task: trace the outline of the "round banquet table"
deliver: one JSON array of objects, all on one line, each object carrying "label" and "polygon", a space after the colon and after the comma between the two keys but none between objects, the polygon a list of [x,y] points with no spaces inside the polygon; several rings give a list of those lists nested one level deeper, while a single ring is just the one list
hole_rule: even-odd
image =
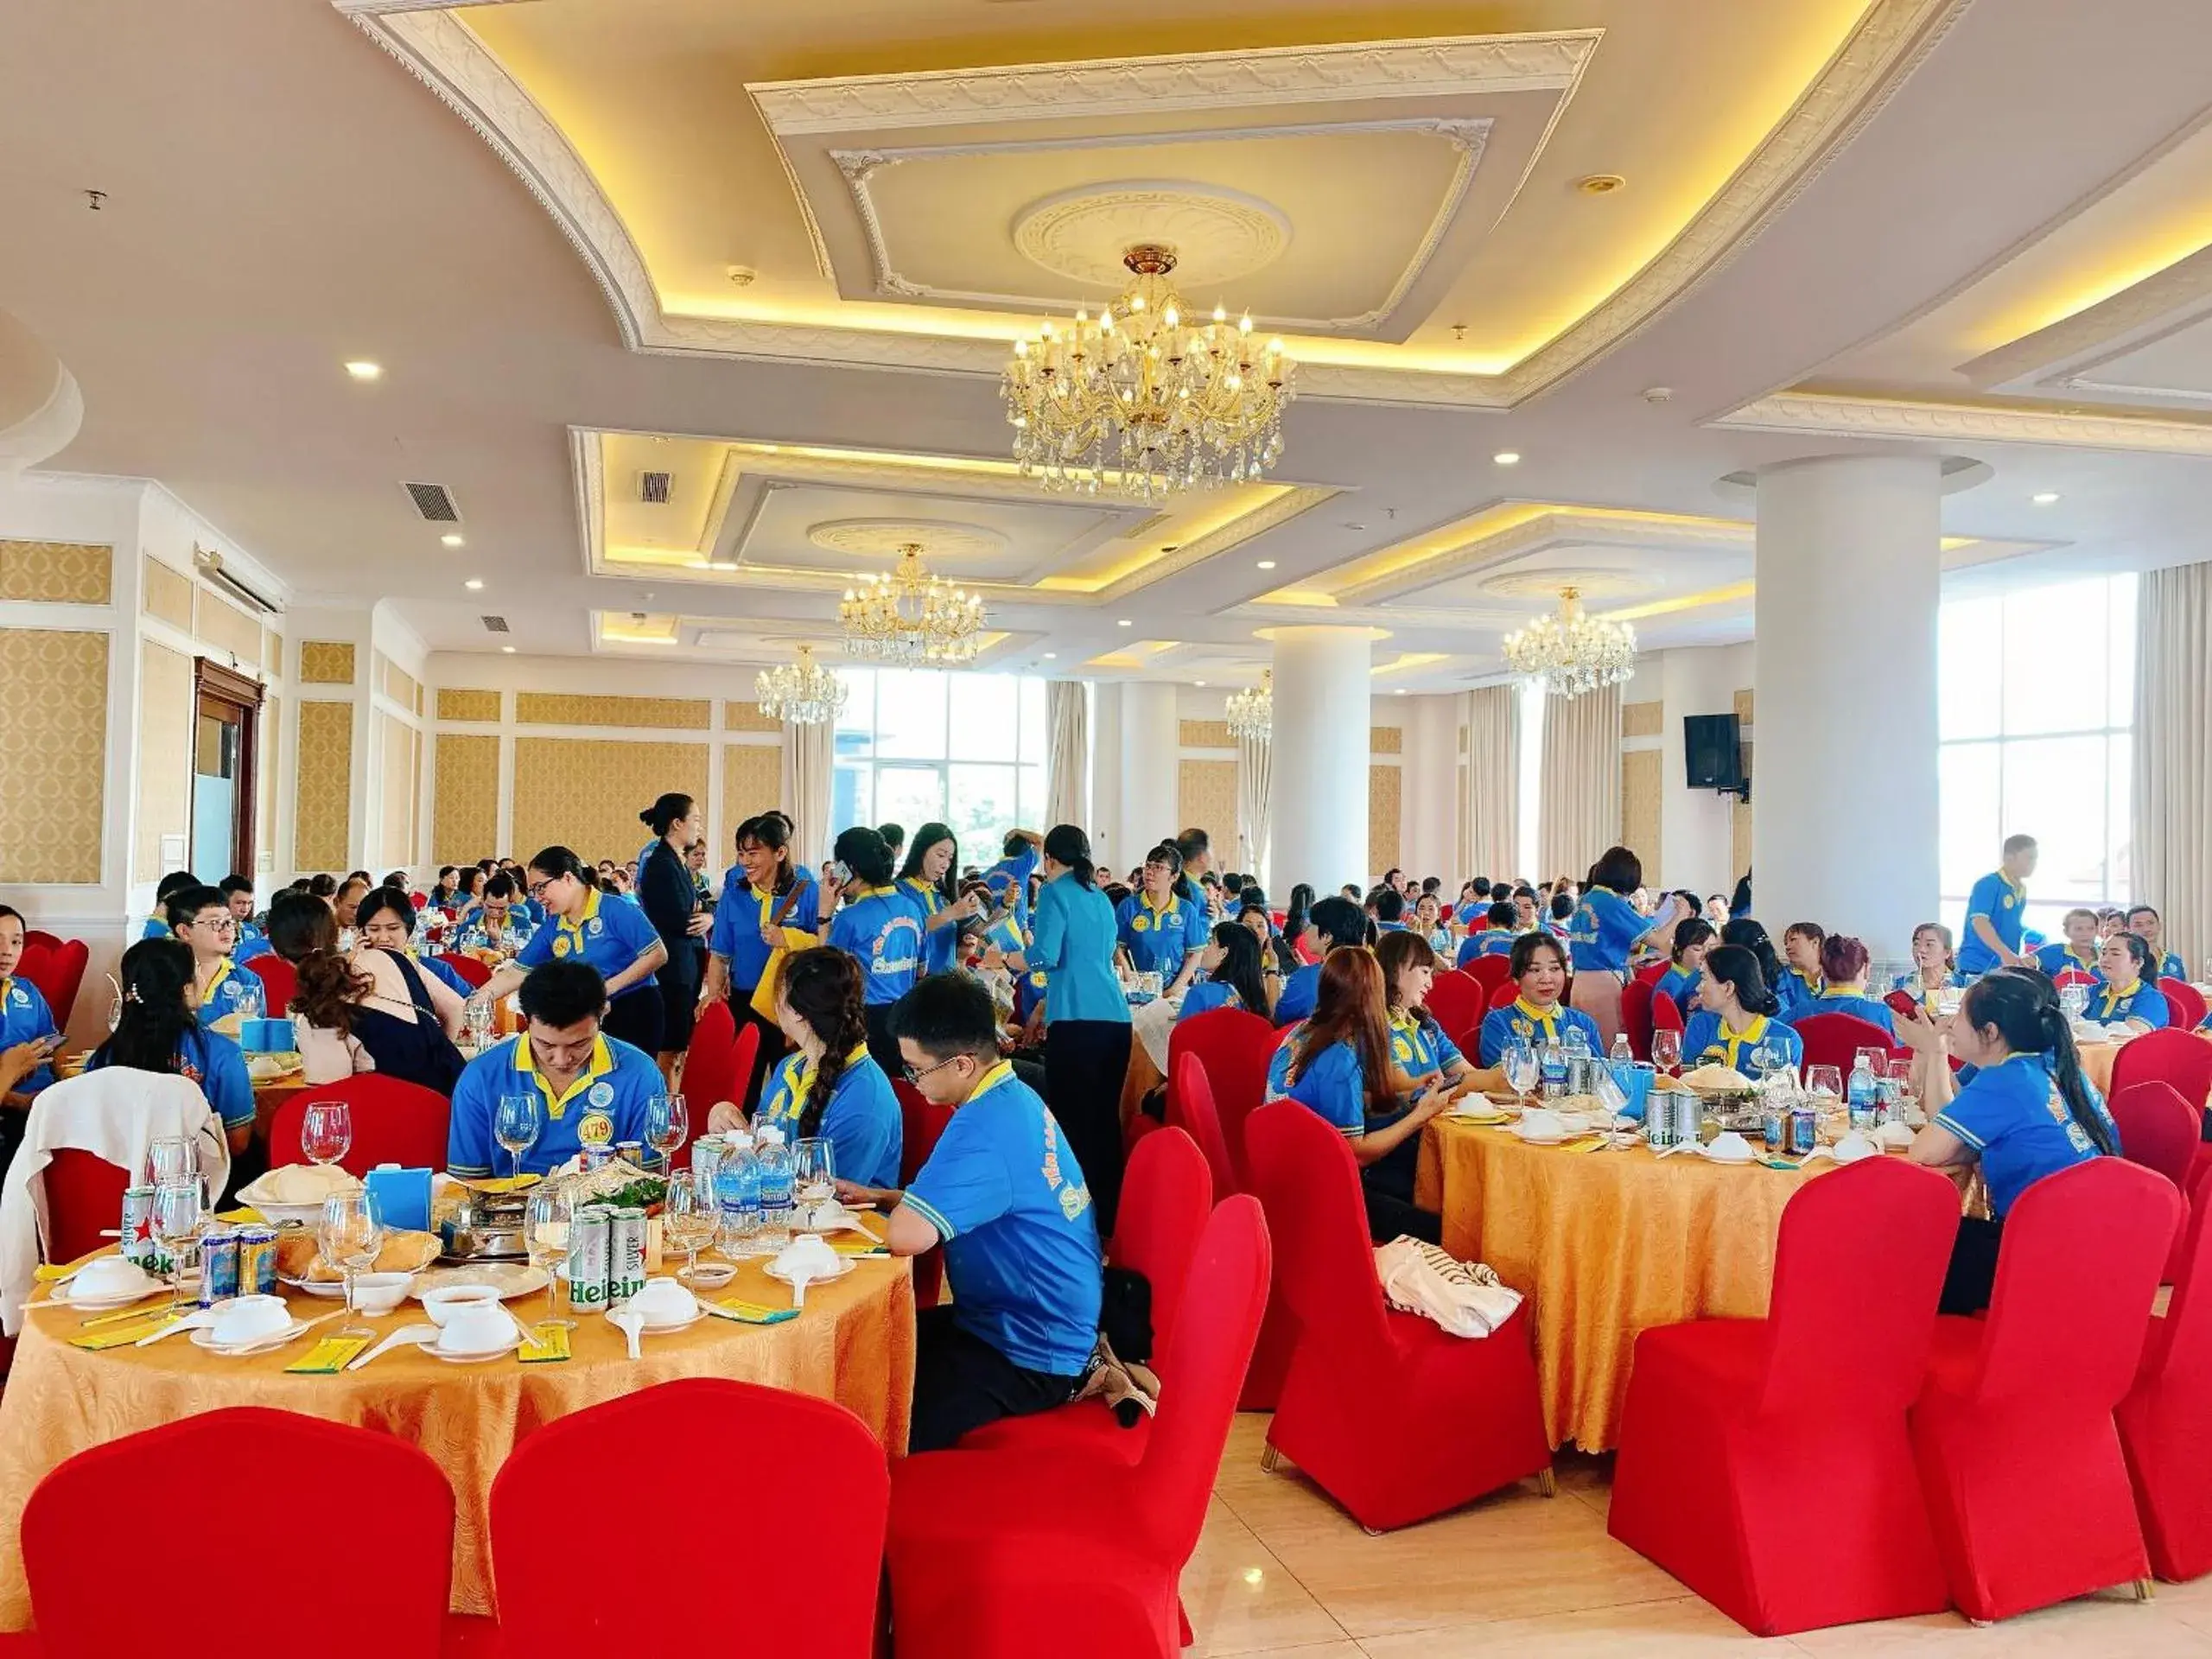
[{"label": "round banquet table", "polygon": [[1444,1115],[1424,1128],[1415,1202],[1442,1215],[1442,1247],[1458,1259],[1486,1262],[1505,1283],[1528,1296],[1548,1441],[1599,1452],[1615,1446],[1637,1334],[1647,1328],[1707,1317],[1762,1318],[1766,1312],[1782,1211],[1793,1192],[1832,1165],[1823,1159],[1804,1172],[1720,1166],[1686,1154],[1661,1160],[1646,1148],[1602,1151],[1528,1145],[1503,1129],[1460,1123]]},{"label": "round banquet table", "polygon": [[[189,1414],[241,1404],[283,1408],[389,1433],[422,1447],[443,1470],[457,1498],[451,1607],[476,1615],[493,1611],[487,1495],[500,1465],[517,1442],[538,1426],[605,1400],[678,1377],[722,1376],[833,1399],[855,1414],[892,1455],[903,1454],[908,1431],[914,1365],[914,1311],[909,1263],[903,1258],[866,1258],[840,1281],[811,1286],[799,1319],[758,1327],[710,1317],[680,1332],[643,1338],[643,1358],[629,1362],[621,1334],[596,1313],[579,1317],[571,1360],[525,1365],[511,1356],[481,1364],[453,1364],[409,1348],[390,1351],[358,1372],[290,1376],[283,1371],[344,1322],[337,1319],[270,1354],[226,1359],[194,1348],[188,1333],[151,1345],[88,1351],[67,1345],[82,1317],[62,1307],[30,1306],[0,1404],[0,1631],[24,1630],[32,1615],[17,1533],[26,1499],[43,1475],[76,1452]],[[715,1297],[738,1296],[772,1306],[789,1306],[789,1292],[753,1260]],[[275,1471],[216,1471],[226,1486],[248,1500],[269,1495]],[[423,1319],[413,1300],[366,1323],[384,1333]],[[300,1319],[334,1311],[336,1302],[287,1292]],[[509,1303],[527,1322],[544,1316],[544,1294]]]}]

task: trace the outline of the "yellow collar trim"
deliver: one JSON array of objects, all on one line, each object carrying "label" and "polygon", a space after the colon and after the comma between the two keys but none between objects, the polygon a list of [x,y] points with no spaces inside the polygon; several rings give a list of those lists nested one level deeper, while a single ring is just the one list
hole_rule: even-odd
[{"label": "yellow collar trim", "polygon": [[564,1115],[568,1104],[582,1090],[614,1070],[614,1061],[603,1034],[595,1038],[591,1058],[584,1071],[556,1097],[551,1084],[537,1071],[527,1032],[517,1038],[515,1067],[518,1073],[529,1077],[544,1096],[549,1118],[557,1122]]},{"label": "yellow collar trim", "polygon": [[963,1106],[968,1105],[1012,1077],[1014,1074],[1010,1061],[1001,1059],[990,1067],[978,1080],[976,1085],[962,1103]]}]

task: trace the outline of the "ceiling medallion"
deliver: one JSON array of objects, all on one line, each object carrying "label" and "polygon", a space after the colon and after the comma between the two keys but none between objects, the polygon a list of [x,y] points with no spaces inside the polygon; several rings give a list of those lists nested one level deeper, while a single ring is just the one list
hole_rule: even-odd
[{"label": "ceiling medallion", "polygon": [[1571,585],[1561,588],[1559,613],[1541,617],[1504,637],[1502,648],[1507,663],[1517,674],[1542,683],[1550,693],[1571,699],[1590,691],[1623,683],[1632,677],[1637,647],[1635,632],[1630,626],[1591,618],[1583,612],[1580,589]]},{"label": "ceiling medallion", "polygon": [[1225,722],[1233,738],[1263,744],[1271,740],[1273,707],[1272,692],[1272,669],[1264,671],[1260,687],[1232,692],[1226,701]]},{"label": "ceiling medallion", "polygon": [[849,691],[834,673],[814,662],[811,645],[801,644],[797,648],[797,662],[762,671],[756,676],[756,693],[762,715],[800,726],[831,724],[843,709]]},{"label": "ceiling medallion", "polygon": [[1052,488],[1095,493],[1109,487],[1150,502],[1186,488],[1221,486],[1257,479],[1281,454],[1281,414],[1294,396],[1294,366],[1278,339],[1257,344],[1249,313],[1233,325],[1219,306],[1208,324],[1186,324],[1183,303],[1170,281],[1177,254],[1161,244],[1140,244],[1124,253],[1132,284],[1095,318],[1078,308],[1071,325],[1046,324],[1038,340],[1018,340],[1001,386],[1020,471]]},{"label": "ceiling medallion", "polygon": [[910,544],[940,562],[984,559],[1005,553],[1008,537],[989,526],[954,521],[889,518],[855,518],[824,521],[810,525],[806,533],[809,543],[828,550],[861,558],[895,558]]},{"label": "ceiling medallion", "polygon": [[972,662],[979,648],[978,635],[986,616],[981,599],[929,573],[921,563],[919,544],[910,543],[902,547],[893,571],[865,576],[846,590],[838,610],[849,651],[855,656],[901,664],[959,666]]}]

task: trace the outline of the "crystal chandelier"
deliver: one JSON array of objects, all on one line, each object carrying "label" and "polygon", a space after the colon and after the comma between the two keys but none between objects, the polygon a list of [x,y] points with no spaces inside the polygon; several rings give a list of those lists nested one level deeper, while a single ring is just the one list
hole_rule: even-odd
[{"label": "crystal chandelier", "polygon": [[1277,461],[1282,450],[1280,416],[1294,395],[1294,366],[1278,338],[1259,344],[1249,313],[1233,324],[1219,306],[1208,323],[1192,324],[1168,276],[1177,262],[1173,248],[1147,243],[1128,248],[1122,261],[1134,276],[1132,284],[1095,317],[1078,308],[1071,325],[1046,324],[1036,341],[1017,340],[1001,387],[1014,433],[1014,455],[1025,476],[1040,476],[1049,488],[1095,493],[1109,486],[1148,501],[1188,488],[1255,480]]},{"label": "crystal chandelier", "polygon": [[1227,698],[1225,721],[1230,734],[1239,740],[1261,743],[1269,741],[1272,729],[1272,670],[1266,670],[1260,687],[1236,691]]},{"label": "crystal chandelier", "polygon": [[1637,647],[1634,630],[1627,625],[1592,618],[1584,612],[1578,588],[1571,586],[1562,588],[1559,613],[1541,617],[1506,636],[1502,646],[1507,664],[1518,674],[1543,683],[1549,692],[1571,699],[1592,690],[1623,683],[1632,677]]},{"label": "crystal chandelier", "polygon": [[978,634],[986,617],[981,599],[929,573],[921,563],[919,543],[903,543],[893,571],[864,577],[845,592],[838,611],[849,651],[855,656],[906,664],[963,665],[973,660],[979,648]]},{"label": "crystal chandelier", "polygon": [[814,662],[811,645],[802,644],[797,647],[798,662],[760,671],[756,678],[757,698],[763,716],[803,726],[830,724],[842,711],[849,690],[834,673]]}]

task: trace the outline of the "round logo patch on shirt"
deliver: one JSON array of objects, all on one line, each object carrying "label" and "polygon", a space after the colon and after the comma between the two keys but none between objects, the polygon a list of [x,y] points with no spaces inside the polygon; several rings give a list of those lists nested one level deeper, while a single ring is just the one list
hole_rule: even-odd
[{"label": "round logo patch on shirt", "polygon": [[594,1110],[586,1114],[578,1122],[577,1134],[580,1145],[588,1147],[604,1146],[611,1143],[613,1136],[613,1126],[611,1116],[601,1111]]},{"label": "round logo patch on shirt", "polygon": [[2002,896],[2000,902],[2002,906],[2005,908],[2011,908],[2014,906],[2015,901],[2014,896],[2008,893]]},{"label": "round logo patch on shirt", "polygon": [[1141,932],[1148,931],[1151,925],[1147,915],[1141,913],[1133,918],[1131,925],[1133,931]]},{"label": "round logo patch on shirt", "polygon": [[600,918],[594,917],[586,923],[586,931],[592,936],[597,936],[603,931],[603,924]]},{"label": "round logo patch on shirt", "polygon": [[587,1101],[593,1108],[603,1109],[611,1106],[614,1097],[614,1090],[610,1082],[602,1079],[591,1086],[587,1094]]},{"label": "round logo patch on shirt", "polygon": [[563,957],[569,954],[571,949],[571,941],[566,934],[556,935],[552,944],[552,952],[557,957]]}]

